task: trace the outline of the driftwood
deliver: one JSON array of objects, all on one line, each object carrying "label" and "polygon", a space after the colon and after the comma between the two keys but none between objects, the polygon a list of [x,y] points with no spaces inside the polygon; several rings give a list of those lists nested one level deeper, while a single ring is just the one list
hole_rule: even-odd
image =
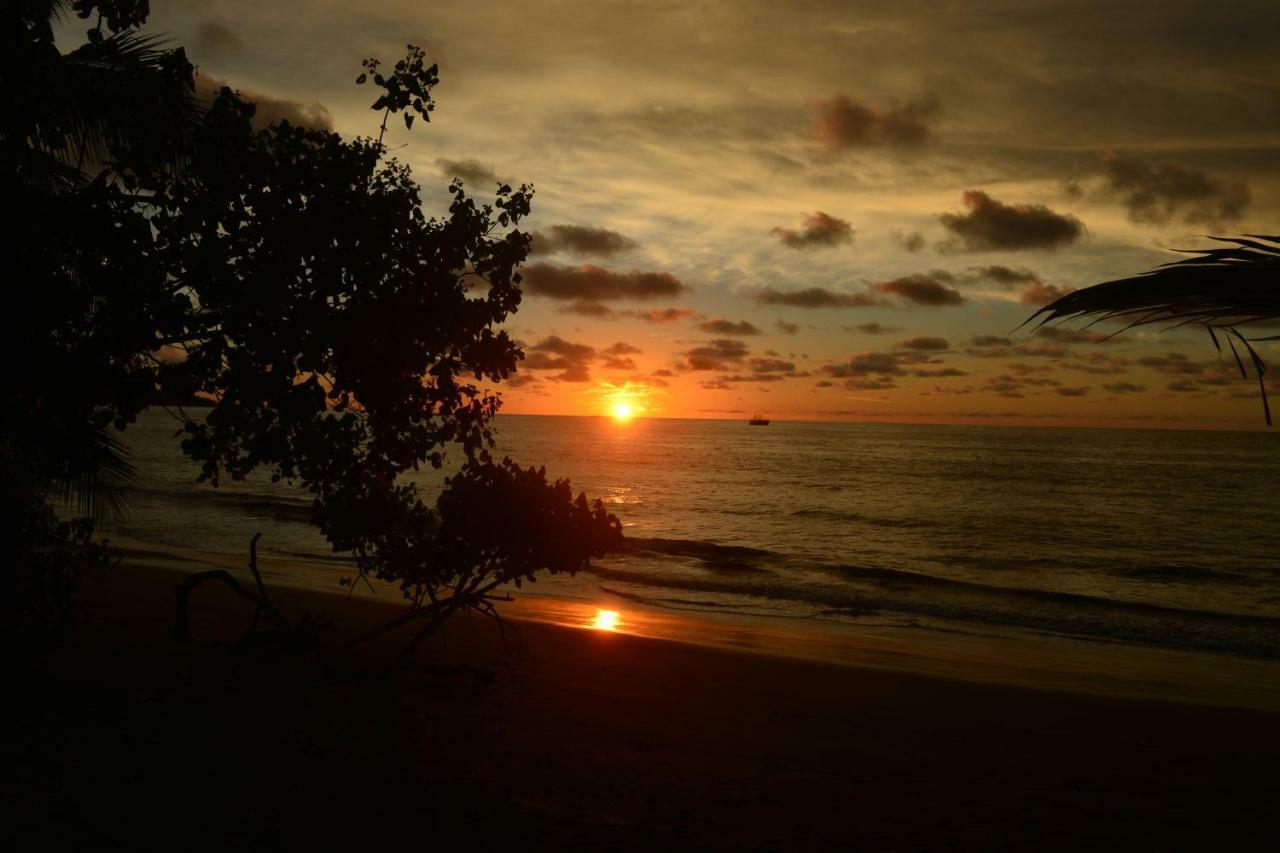
[{"label": "driftwood", "polygon": [[268,641],[279,647],[301,655],[314,657],[325,676],[339,675],[336,665],[339,658],[362,646],[411,626],[418,628],[403,645],[391,665],[375,672],[347,672],[347,678],[403,672],[435,675],[446,674],[466,674],[492,681],[492,671],[469,666],[440,667],[417,665],[414,661],[419,646],[456,613],[472,610],[496,622],[505,644],[509,642],[508,631],[519,640],[519,632],[500,615],[494,602],[512,600],[510,596],[493,594],[500,581],[457,588],[448,597],[432,598],[429,604],[414,601],[407,610],[363,633],[348,638],[335,649],[323,642],[321,634],[334,630],[332,615],[325,613],[315,615],[303,610],[296,623],[289,620],[271,600],[258,566],[257,545],[262,533],[257,533],[250,540],[248,567],[254,579],[254,588],[250,589],[224,568],[195,573],[174,587],[176,611],[173,640],[184,642],[190,635],[190,595],[198,588],[209,582],[219,582],[254,605],[250,624],[238,644]]}]

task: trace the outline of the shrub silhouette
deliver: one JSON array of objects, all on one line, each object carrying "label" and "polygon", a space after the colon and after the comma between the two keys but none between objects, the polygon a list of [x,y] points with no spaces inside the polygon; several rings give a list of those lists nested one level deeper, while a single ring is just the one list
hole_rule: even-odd
[{"label": "shrub silhouette", "polygon": [[[520,306],[520,273],[531,239],[517,227],[530,210],[532,187],[498,185],[490,202],[479,203],[455,180],[447,215],[429,219],[408,167],[390,157],[382,138],[389,117],[429,119],[437,70],[415,46],[388,74],[372,59],[358,79],[381,90],[372,107],[383,115],[379,138],[344,139],[330,132],[281,124],[255,131],[252,105],[225,88],[210,105],[195,101],[193,70],[181,50],[162,51],[139,33],[147,3],[75,1],[74,10],[97,19],[85,46],[62,56],[52,41],[50,18],[67,3],[23,3],[6,13],[33,91],[7,93],[26,109],[6,117],[2,145],[15,155],[5,179],[29,216],[13,230],[15,271],[26,309],[7,337],[30,367],[5,430],[4,462],[34,484],[64,481],[68,470],[89,484],[104,467],[82,434],[125,429],[146,406],[201,398],[211,406],[200,419],[175,406],[183,450],[199,465],[199,480],[215,484],[262,468],[313,493],[313,519],[337,552],[351,553],[358,577],[398,583],[411,608],[397,623],[431,629],[459,609],[491,610],[498,585],[545,571],[575,571],[621,538],[618,520],[538,471],[491,458],[491,422],[501,398],[485,387],[511,376],[523,354],[499,325]],[[450,449],[464,462],[432,508],[399,475],[426,464],[440,467]],[[64,70],[90,55],[111,82],[77,89]],[[142,119],[129,105],[156,91],[163,94]],[[32,486],[26,500],[46,503],[51,490]],[[104,106],[93,102],[103,93],[120,100]]]}]

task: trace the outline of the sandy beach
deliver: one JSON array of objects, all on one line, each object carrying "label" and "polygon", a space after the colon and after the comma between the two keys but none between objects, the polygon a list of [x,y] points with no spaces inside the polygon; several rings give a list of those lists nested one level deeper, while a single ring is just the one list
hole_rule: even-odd
[{"label": "sandy beach", "polygon": [[[244,602],[211,587],[195,597],[191,638],[181,646],[168,642],[177,570],[134,555],[107,580],[87,586],[75,653],[20,660],[24,725],[8,728],[5,835],[21,843],[198,847],[333,844],[345,839],[459,843],[462,849],[1003,849],[1262,849],[1274,840],[1280,715],[1272,711],[964,681],[877,666],[844,666],[518,620],[519,643],[507,646],[487,620],[460,620],[423,651],[438,672],[328,681],[297,659],[235,654],[230,645],[248,623]],[[295,589],[276,591],[285,611],[332,610],[343,630],[356,630],[387,612],[378,604]],[[375,648],[355,665],[373,664],[381,653]]]}]

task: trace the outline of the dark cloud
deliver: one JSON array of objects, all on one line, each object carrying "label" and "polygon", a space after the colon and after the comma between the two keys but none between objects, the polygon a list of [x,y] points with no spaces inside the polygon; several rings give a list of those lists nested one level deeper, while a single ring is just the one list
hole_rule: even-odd
[{"label": "dark cloud", "polygon": [[693,316],[694,312],[688,309],[669,307],[667,308],[635,309],[622,312],[624,316],[642,320],[654,324],[660,324],[673,322]]},{"label": "dark cloud", "polygon": [[[280,98],[249,90],[243,90],[230,86],[242,100],[252,103],[255,109],[252,124],[257,130],[285,121],[297,126],[326,131],[333,131],[332,116],[326,107],[318,101],[303,102]],[[209,102],[213,101],[224,86],[230,85],[220,78],[206,73],[198,73],[195,79],[195,94],[198,99]]]},{"label": "dark cloud", "polygon": [[1005,290],[1013,290],[1023,285],[1039,282],[1040,278],[1036,273],[1025,267],[1010,267],[1002,265],[990,265],[971,268],[970,277],[975,280],[993,284]]},{"label": "dark cloud", "polygon": [[1097,164],[1067,182],[1067,190],[1077,195],[1085,193],[1080,182],[1096,178],[1096,194],[1117,199],[1126,207],[1130,221],[1145,224],[1164,225],[1176,219],[1188,224],[1201,223],[1215,224],[1239,219],[1251,203],[1250,189],[1244,182],[1221,179],[1200,171],[1169,164],[1155,164],[1106,150]]},{"label": "dark cloud", "polygon": [[[1091,331],[1080,329],[1070,329],[1059,326],[1042,326],[1036,332],[1036,336],[1065,343],[1075,343],[1096,344],[1104,342],[1108,337],[1108,333]],[[1110,338],[1110,342],[1121,342],[1122,338],[1118,336]]]},{"label": "dark cloud", "polygon": [[613,356],[633,355],[642,353],[642,350],[626,342],[619,341],[611,345],[602,351],[604,355]]},{"label": "dark cloud", "polygon": [[667,273],[632,271],[628,273],[619,273],[589,264],[573,267],[563,267],[540,263],[525,268],[522,272],[524,287],[529,294],[556,299],[583,301],[640,300],[676,295],[688,289],[679,280]]},{"label": "dark cloud", "polygon": [[1009,337],[988,335],[979,335],[971,338],[971,344],[976,347],[1009,347],[1013,345]]},{"label": "dark cloud", "polygon": [[222,24],[212,21],[203,21],[198,26],[193,54],[200,59],[217,59],[235,55],[244,50],[244,43],[238,34]]},{"label": "dark cloud", "polygon": [[639,244],[617,232],[605,228],[562,224],[551,226],[548,232],[533,232],[530,255],[540,255],[567,252],[583,255],[609,256],[635,248]]},{"label": "dark cloud", "polygon": [[1073,291],[1071,287],[1047,284],[1036,282],[1025,289],[1019,297],[1019,302],[1024,305],[1031,306],[1041,306],[1051,303]]},{"label": "dark cloud", "polygon": [[842,293],[819,287],[814,287],[790,292],[778,291],[771,287],[766,287],[756,297],[757,301],[764,304],[781,305],[804,308],[843,307],[867,307],[887,304],[884,300],[869,293]]},{"label": "dark cloud", "polygon": [[871,375],[890,376],[908,375],[907,365],[936,361],[923,353],[870,351],[854,355],[848,362],[824,365],[821,369],[823,373],[836,378],[858,377]]},{"label": "dark cloud", "polygon": [[734,336],[752,336],[762,334],[762,330],[751,323],[746,321],[735,322],[730,320],[716,318],[697,324],[700,329],[711,334]]},{"label": "dark cloud", "polygon": [[916,274],[874,284],[873,288],[879,292],[896,295],[914,304],[926,306],[951,306],[963,304],[965,300],[964,296],[956,289],[946,286],[945,282],[953,280],[953,277],[940,271],[936,271],[928,274]]},{"label": "dark cloud", "polygon": [[589,367],[591,362],[597,358],[598,354],[594,348],[588,345],[569,342],[555,335],[550,335],[531,347],[525,358],[522,367],[531,370],[556,370],[563,371],[555,378],[561,381],[572,382],[583,382],[590,381]]},{"label": "dark cloud", "polygon": [[1081,397],[1087,395],[1091,389],[1088,387],[1065,387],[1060,387],[1054,388],[1054,393],[1068,397]]},{"label": "dark cloud", "polygon": [[908,252],[913,254],[922,250],[925,246],[926,241],[924,235],[918,231],[905,232],[900,229],[895,229],[891,235],[892,239]]},{"label": "dark cloud", "polygon": [[797,334],[800,329],[800,325],[782,320],[777,320],[775,323],[776,328],[784,334],[793,335]]},{"label": "dark cloud", "polygon": [[741,363],[749,353],[749,349],[742,342],[731,339],[713,339],[705,345],[695,347],[683,353],[685,360],[683,368],[689,370],[728,370],[732,363]]},{"label": "dark cloud", "polygon": [[779,374],[796,375],[796,363],[776,358],[752,357],[747,362],[752,372],[762,374]]},{"label": "dark cloud", "polygon": [[1142,392],[1147,390],[1146,386],[1125,382],[1103,384],[1104,390],[1114,394],[1137,393]]},{"label": "dark cloud", "polygon": [[806,213],[802,215],[803,224],[800,230],[778,227],[771,229],[771,233],[778,237],[783,245],[796,249],[830,248],[851,243],[855,232],[847,222],[820,211],[811,215]]},{"label": "dark cloud", "polygon": [[919,377],[925,377],[940,378],[964,376],[968,374],[964,371],[956,368],[937,368],[935,369],[919,369],[914,371],[913,375]]},{"label": "dark cloud", "polygon": [[1150,356],[1137,359],[1137,364],[1144,366],[1163,373],[1185,375],[1196,375],[1204,373],[1204,367],[1198,363],[1190,361],[1187,356],[1180,353],[1172,352],[1162,356]]},{"label": "dark cloud", "polygon": [[845,331],[858,331],[863,333],[876,335],[883,334],[893,334],[903,330],[899,327],[892,327],[884,326],[877,322],[871,322],[850,327],[844,327]]},{"label": "dark cloud", "polygon": [[492,184],[501,182],[495,172],[490,168],[473,159],[452,160],[445,158],[435,160],[442,176],[449,179],[458,178],[466,183],[475,184]]},{"label": "dark cloud", "polygon": [[528,373],[517,373],[502,381],[505,386],[513,389],[527,387],[539,387],[542,383],[536,377]]},{"label": "dark cloud", "polygon": [[1096,375],[1111,375],[1127,373],[1131,362],[1127,359],[1099,352],[1095,352],[1088,355],[1084,361],[1063,363],[1063,367]]},{"label": "dark cloud", "polygon": [[618,315],[615,311],[603,303],[590,301],[577,301],[559,308],[559,313],[571,314],[599,319],[616,319]]},{"label": "dark cloud", "polygon": [[848,390],[886,390],[893,389],[898,387],[892,379],[881,376],[879,377],[858,377],[847,379],[842,386]]},{"label": "dark cloud", "polygon": [[884,146],[903,148],[916,147],[928,141],[932,135],[929,124],[938,112],[938,102],[933,97],[883,109],[858,102],[844,95],[838,95],[830,99],[818,99],[813,102],[815,113],[813,131],[816,138],[829,151]]},{"label": "dark cloud", "polygon": [[946,251],[964,251],[973,252],[1003,250],[1053,249],[1072,243],[1085,234],[1083,223],[1073,215],[1056,213],[1043,205],[1004,204],[979,190],[968,190],[963,195],[963,202],[969,210],[965,214],[946,213],[939,216],[941,223],[953,234],[952,238],[939,247]]},{"label": "dark cloud", "polygon": [[937,337],[917,336],[899,342],[897,346],[904,349],[920,351],[944,351],[949,349],[949,343],[945,338]]},{"label": "dark cloud", "polygon": [[609,356],[604,358],[602,365],[605,369],[616,370],[634,371],[636,368],[636,364],[634,360],[628,357]]}]

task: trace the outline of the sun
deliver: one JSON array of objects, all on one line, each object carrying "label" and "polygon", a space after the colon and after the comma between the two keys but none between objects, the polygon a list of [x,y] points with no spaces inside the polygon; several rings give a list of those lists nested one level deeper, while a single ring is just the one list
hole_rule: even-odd
[{"label": "sun", "polygon": [[614,402],[611,407],[611,414],[614,419],[620,421],[628,421],[634,416],[635,410],[633,405],[627,401],[620,400]]},{"label": "sun", "polygon": [[618,611],[601,609],[596,612],[592,627],[602,631],[616,631],[620,615]]}]

